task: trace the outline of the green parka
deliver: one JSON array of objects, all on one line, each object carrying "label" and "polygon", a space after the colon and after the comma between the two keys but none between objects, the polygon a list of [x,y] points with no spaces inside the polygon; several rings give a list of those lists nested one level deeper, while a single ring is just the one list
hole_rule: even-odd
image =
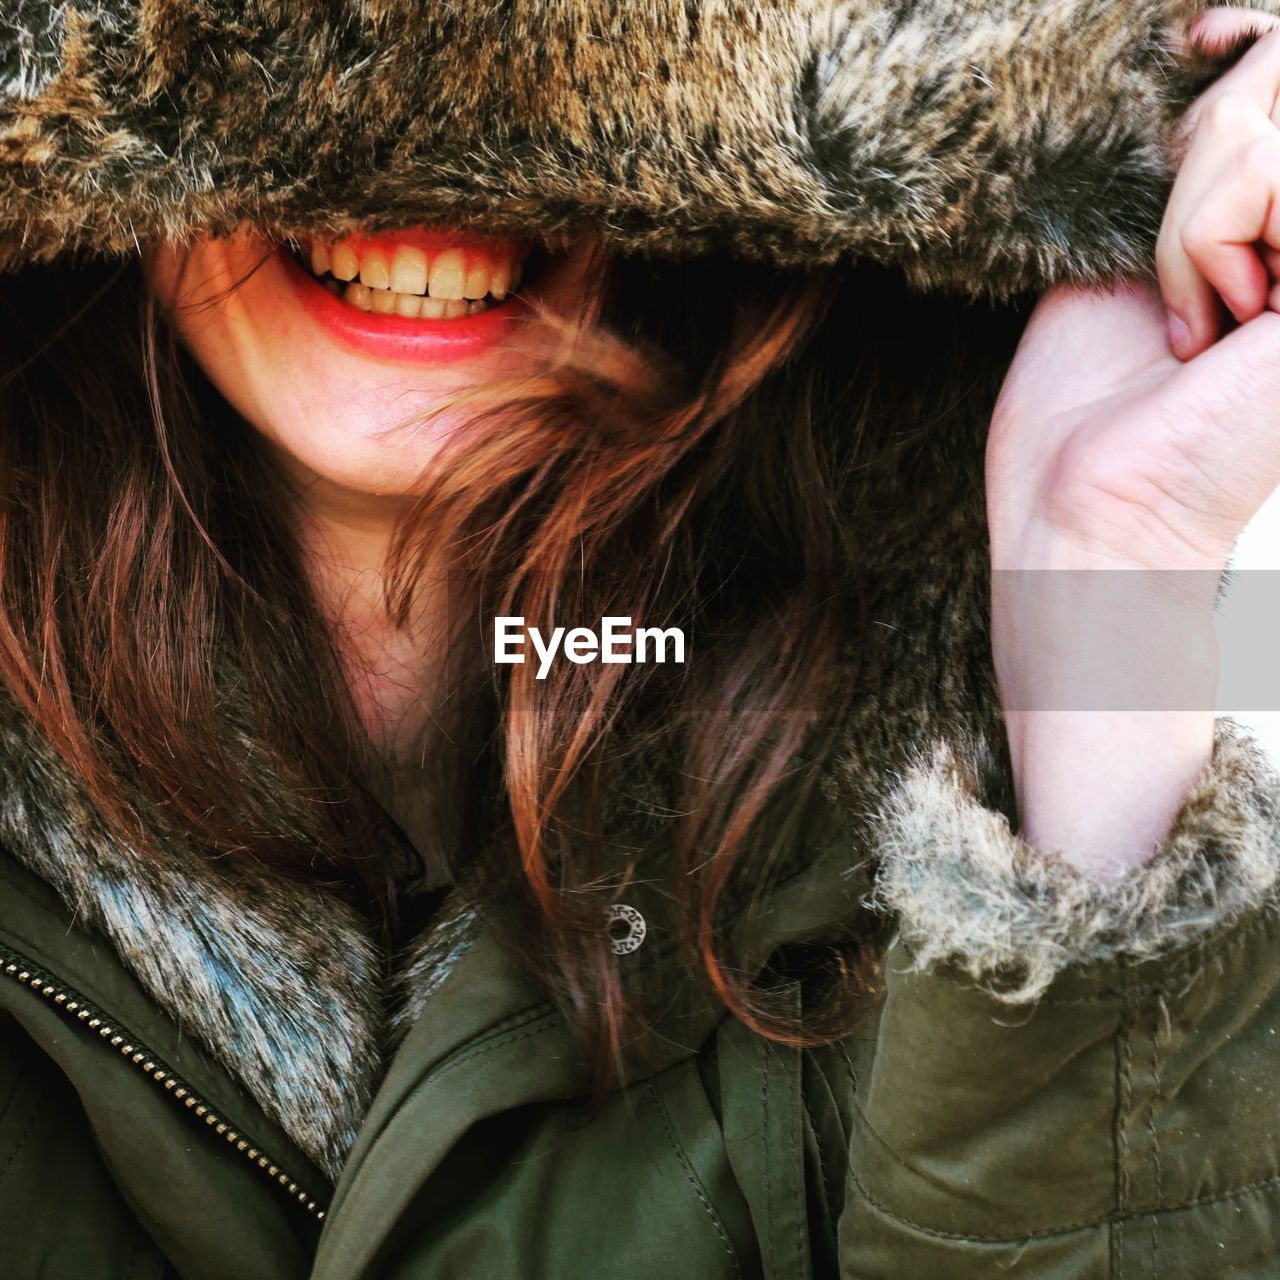
[{"label": "green parka", "polygon": [[[1204,72],[1182,74],[1161,32],[1198,6],[1161,0],[694,3],[278,3],[274,0],[0,0],[0,257],[14,272],[63,254],[126,255],[146,240],[255,222],[286,234],[422,220],[593,231],[620,250],[747,253],[794,265],[842,260],[900,301],[849,338],[887,431],[910,427],[912,442],[867,471],[860,605],[848,636],[850,695],[820,801],[766,902],[732,922],[759,971],[856,928],[883,949],[881,987],[852,1035],[803,1051],[762,1039],[724,1011],[679,949],[668,888],[642,877],[627,895],[622,976],[652,1015],[623,1051],[624,1085],[591,1108],[574,1028],[501,943],[500,904],[456,886],[394,976],[403,1009],[384,1052],[382,961],[354,912],[322,891],[236,875],[201,861],[175,832],[160,865],[109,839],[71,772],[13,708],[0,713],[0,1275],[18,1280],[570,1280],[659,1275],[703,1280],[1280,1277],[1280,778],[1244,733],[1223,718],[1212,758],[1151,862],[1116,886],[1095,885],[1017,834],[989,649],[982,447],[987,417],[1020,324],[1020,295],[1048,282],[1146,270],[1169,179],[1164,137]],[[798,1011],[807,993],[799,975],[781,990]]]}]

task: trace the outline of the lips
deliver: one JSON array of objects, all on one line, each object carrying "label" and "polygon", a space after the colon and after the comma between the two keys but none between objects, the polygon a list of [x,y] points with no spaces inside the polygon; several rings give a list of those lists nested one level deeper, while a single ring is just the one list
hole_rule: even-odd
[{"label": "lips", "polygon": [[417,228],[371,235],[348,235],[336,241],[312,240],[296,250],[284,245],[278,254],[292,288],[312,319],[335,339],[369,357],[409,363],[450,363],[479,356],[497,346],[530,311],[528,299],[519,291],[523,274],[541,258],[530,242],[473,234]]}]

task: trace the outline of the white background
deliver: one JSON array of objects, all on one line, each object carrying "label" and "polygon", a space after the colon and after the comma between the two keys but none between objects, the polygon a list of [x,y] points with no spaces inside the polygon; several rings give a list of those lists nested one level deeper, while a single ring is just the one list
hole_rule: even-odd
[{"label": "white background", "polygon": [[[1280,491],[1276,491],[1248,526],[1238,542],[1231,560],[1232,573],[1256,570],[1267,570],[1280,574]],[[1258,739],[1269,751],[1273,760],[1280,765],[1280,710],[1266,708],[1248,711],[1229,709],[1226,714],[1252,729]],[[1280,616],[1276,616],[1274,635],[1261,638],[1269,646],[1273,643],[1280,659]],[[1225,608],[1230,608],[1231,588],[1229,583],[1223,604]]]}]

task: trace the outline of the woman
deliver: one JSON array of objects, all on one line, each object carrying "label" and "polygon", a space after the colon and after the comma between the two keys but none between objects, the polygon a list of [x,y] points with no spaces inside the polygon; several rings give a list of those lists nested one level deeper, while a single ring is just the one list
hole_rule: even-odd
[{"label": "woman", "polygon": [[[1280,38],[1265,13],[1212,11],[1189,31],[1183,60],[1150,25],[1150,5],[1013,4],[958,31],[945,5],[849,11],[489,7],[212,7],[20,7],[7,19],[0,236],[7,258],[1,487],[0,1223],[12,1277],[580,1277],[658,1271],[693,1277],[1259,1276],[1275,1266],[1278,778],[1247,738],[1213,715],[1212,603],[1234,536],[1280,479],[1269,420],[1276,395]],[[659,631],[665,660],[602,661],[604,618]],[[1158,286],[1135,282],[1160,224]],[[1057,281],[1028,323],[1024,291]]]}]

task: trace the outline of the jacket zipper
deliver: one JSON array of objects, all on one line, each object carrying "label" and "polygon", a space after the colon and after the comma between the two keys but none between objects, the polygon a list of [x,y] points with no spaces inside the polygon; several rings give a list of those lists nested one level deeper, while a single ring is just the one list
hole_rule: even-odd
[{"label": "jacket zipper", "polygon": [[36,992],[73,1020],[94,1031],[157,1085],[192,1112],[280,1187],[318,1222],[325,1220],[326,1210],[320,1199],[305,1189],[267,1153],[234,1128],[156,1054],[92,1003],[10,948],[0,945],[0,972]]}]

